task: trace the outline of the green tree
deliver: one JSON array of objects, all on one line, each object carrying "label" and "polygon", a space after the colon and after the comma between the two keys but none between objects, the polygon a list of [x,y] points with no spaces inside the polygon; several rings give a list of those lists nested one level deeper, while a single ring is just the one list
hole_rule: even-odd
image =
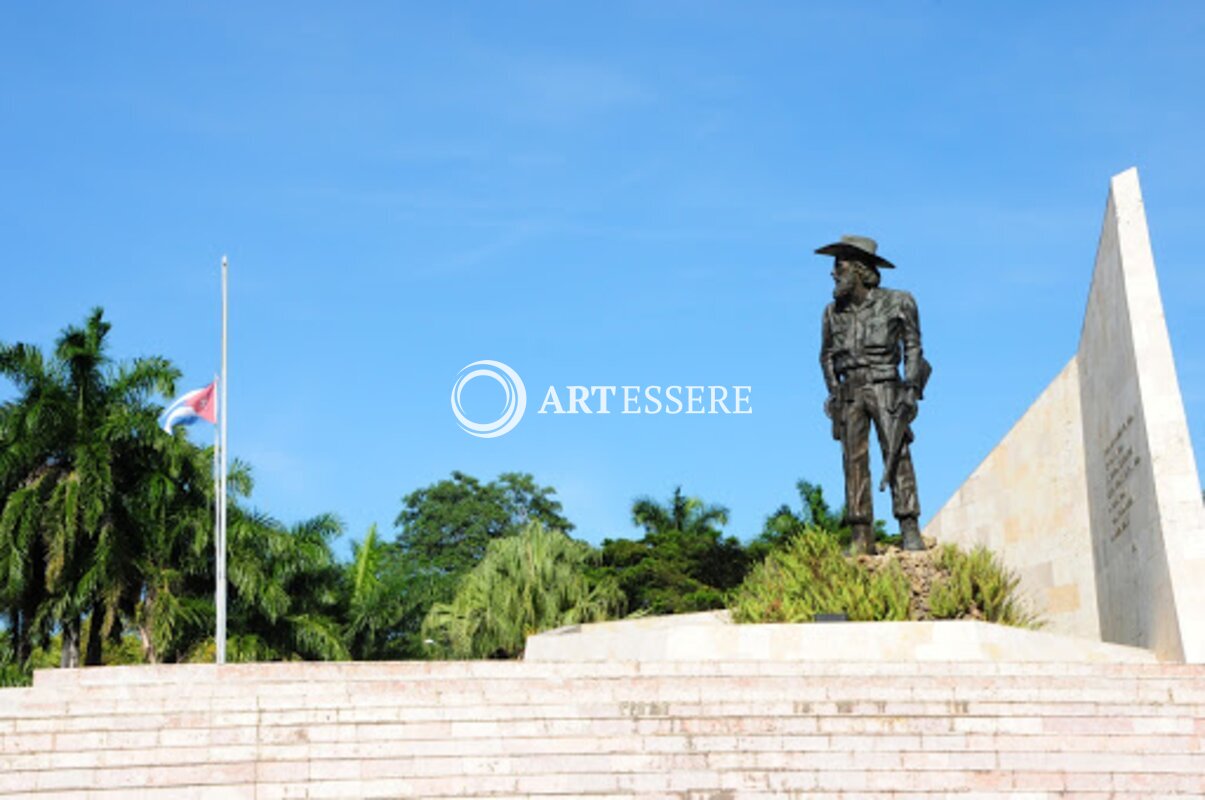
[{"label": "green tree", "polygon": [[[849,544],[851,535],[850,529],[844,522],[845,510],[844,506],[834,513],[824,496],[822,486],[800,479],[796,485],[801,503],[798,512],[785,503],[766,518],[762,532],[748,544],[747,552],[751,562],[761,562],[771,551],[784,547],[794,539],[806,531],[821,531],[833,537],[843,546]],[[874,521],[876,541],[889,542],[899,538],[887,535],[886,523],[880,519]]]},{"label": "green tree", "polygon": [[[228,636],[228,656],[231,661],[303,660],[338,660],[350,657],[340,622],[342,570],[334,558],[330,540],[343,529],[335,515],[322,514],[287,528],[268,515],[233,505],[229,512],[228,574],[230,585]],[[192,659],[209,660],[212,638],[205,640],[199,653],[194,651]]]},{"label": "green tree", "polygon": [[421,651],[405,640],[400,631],[415,598],[407,593],[411,588],[406,579],[405,562],[396,546],[381,541],[375,524],[370,527],[363,541],[353,545],[353,559],[345,568],[346,594],[347,598],[345,614],[346,636],[352,659],[363,660],[404,657]]},{"label": "green tree", "polygon": [[801,501],[800,511],[796,511],[785,503],[767,517],[760,535],[748,545],[749,558],[761,562],[770,551],[780,548],[792,539],[807,530],[820,530],[839,538],[848,533],[842,521],[843,511],[833,512],[824,496],[822,487],[801,479],[795,484]]},{"label": "green tree", "polygon": [[408,494],[395,521],[398,530],[396,543],[401,562],[398,567],[405,577],[404,612],[398,627],[388,635],[403,642],[405,651],[418,655],[419,627],[433,603],[450,601],[460,579],[482,559],[490,542],[517,534],[530,522],[538,522],[548,527],[568,532],[574,527],[561,513],[561,504],[555,498],[555,488],[538,486],[531,474],[508,472],[488,484],[456,470],[451,477]]},{"label": "green tree", "polygon": [[450,603],[436,603],[430,610],[421,629],[435,655],[454,658],[514,658],[522,652],[528,635],[565,625],[608,619],[622,612],[625,598],[611,577],[594,578],[588,568],[599,560],[596,549],[533,521],[519,535],[492,540],[482,561],[464,577]]},{"label": "green tree", "polygon": [[398,531],[397,542],[405,554],[423,565],[447,574],[459,574],[473,567],[482,557],[490,540],[515,535],[530,520],[568,532],[574,528],[561,514],[561,504],[554,499],[555,489],[537,486],[530,474],[505,472],[495,481],[483,484],[478,479],[455,470],[449,478],[413,492],[405,497],[403,508],[395,520]]},{"label": "green tree", "polygon": [[[179,433],[170,437],[158,432],[148,440],[134,501],[140,511],[142,535],[130,575],[125,582],[124,619],[138,631],[144,661],[213,660],[215,627],[212,449],[197,448]],[[331,539],[342,530],[338,518],[326,513],[287,528],[269,515],[247,508],[254,485],[249,465],[235,459],[229,470],[228,619],[228,656],[231,661],[346,658],[348,654],[341,627],[342,571],[331,550]]]},{"label": "green tree", "polygon": [[178,372],[163,358],[145,358],[115,366],[108,357],[106,339],[111,327],[98,307],[89,316],[82,327],[68,326],[58,339],[49,362],[36,347],[26,344],[0,345],[0,373],[15,385],[20,396],[3,408],[0,488],[4,491],[0,522],[0,564],[13,582],[3,593],[15,637],[14,658],[27,657],[32,639],[44,639],[55,626],[62,631],[61,666],[71,667],[80,665],[83,619],[88,618],[88,639],[84,660],[99,664],[102,639],[116,624],[122,595],[121,577],[137,549],[128,545],[128,537],[138,538],[125,499],[135,477],[128,469],[140,438],[154,428],[156,408],[148,401],[152,392],[172,394]]},{"label": "green tree", "polygon": [[[214,620],[213,451],[195,446],[179,432],[170,436],[159,430],[152,393],[174,394],[175,369],[163,358],[146,358],[115,365],[107,355],[106,339],[111,327],[97,308],[80,327],[65,328],[49,358],[29,344],[0,344],[0,374],[17,388],[17,398],[0,405],[0,609],[6,622],[0,662],[5,681],[14,680],[55,653],[63,666],[101,663],[102,658],[129,660],[136,651],[149,663],[212,657]],[[330,540],[339,530],[338,520],[325,514],[289,528],[244,506],[253,486],[248,466],[236,461],[230,472],[230,655],[233,661],[255,658],[346,658],[342,621],[343,570],[331,553]]]},{"label": "green tree", "polygon": [[639,541],[606,539],[603,544],[603,560],[627,596],[633,610],[656,614],[679,613],[724,607],[724,592],[739,584],[746,571],[747,561],[743,548],[734,537],[725,537],[721,530],[728,520],[728,510],[721,506],[707,504],[697,497],[687,497],[678,486],[666,505],[646,496],[635,501],[632,508],[632,523],[645,529],[645,534]]},{"label": "green tree", "polygon": [[[143,660],[148,663],[179,661],[212,624],[214,617],[212,589],[214,489],[212,448],[199,449],[180,434],[168,436],[158,432],[145,438],[130,498],[137,511],[137,528],[141,533],[134,556],[124,561],[128,568],[121,581],[124,588],[122,607],[125,619],[137,630]],[[249,490],[250,478],[245,466],[235,461],[229,473],[233,496]]]},{"label": "green tree", "polygon": [[24,685],[28,683],[25,666],[22,662],[17,660],[14,644],[14,634],[12,630],[0,628],[0,688]]},{"label": "green tree", "polygon": [[[254,485],[249,465],[235,459],[229,470],[228,542],[227,657],[232,662],[266,660],[324,660],[348,658],[342,623],[343,568],[334,557],[330,542],[342,529],[337,517],[325,513],[288,527],[248,504]],[[159,434],[159,445],[170,452],[177,443],[187,458],[165,473],[148,469],[144,476],[145,492],[140,500],[152,522],[140,554],[134,579],[139,587],[125,613],[129,624],[137,629],[145,662],[212,661],[215,654],[215,569],[212,478],[207,477],[213,450],[196,448],[181,436],[169,437]]]},{"label": "green tree", "polygon": [[[38,481],[39,473],[35,466],[44,449],[38,443],[42,438],[39,428],[49,425],[48,410],[39,407],[44,391],[26,390],[25,403],[6,403],[0,407],[0,607],[6,615],[8,644],[5,664],[18,671],[28,664],[34,647],[45,644],[49,634],[46,617],[41,617],[42,627],[35,628],[34,623],[47,595],[45,582],[46,550],[39,513],[45,502],[46,486],[41,485],[41,492],[23,491],[14,499],[14,492]],[[22,359],[37,360],[26,368],[32,381],[43,377],[39,352],[21,353]],[[5,373],[10,375],[13,367],[9,365]]]}]

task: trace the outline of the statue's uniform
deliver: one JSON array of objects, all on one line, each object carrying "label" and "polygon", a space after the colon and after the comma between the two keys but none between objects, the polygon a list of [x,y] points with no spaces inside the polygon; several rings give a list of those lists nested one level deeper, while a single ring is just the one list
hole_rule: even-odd
[{"label": "statue's uniform", "polygon": [[[922,354],[918,312],[914,298],[906,292],[873,287],[862,305],[830,303],[824,310],[820,361],[832,403],[826,408],[833,420],[834,436],[842,441],[846,487],[846,523],[853,525],[874,523],[869,464],[869,429],[873,419],[885,463],[889,456],[888,433],[894,420],[904,419],[905,405],[917,403],[929,370]],[[906,432],[892,485],[893,516],[901,520],[918,518],[920,511],[914,470],[909,451],[910,431]],[[903,381],[898,372],[903,359]]]}]

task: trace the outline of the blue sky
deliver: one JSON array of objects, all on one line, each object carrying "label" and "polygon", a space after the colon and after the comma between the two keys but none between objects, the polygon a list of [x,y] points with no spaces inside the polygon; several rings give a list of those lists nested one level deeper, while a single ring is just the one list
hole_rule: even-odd
[{"label": "blue sky", "polygon": [[[185,372],[182,389],[205,384],[218,367],[218,259],[231,257],[231,451],[255,467],[257,505],[286,521],[334,510],[357,539],[374,520],[390,531],[403,494],[460,470],[484,478],[519,469],[556,488],[582,538],[634,535],[628,511],[635,496],[667,497],[675,486],[731,509],[730,533],[748,538],[805,477],[841,501],[840,453],[820,409],[825,394],[816,356],[830,263],[811,251],[847,232],[870,235],[899,267],[884,283],[916,295],[934,376],[918,422],[915,455],[925,520],[939,508],[1075,352],[1110,175],[1138,166],[1194,449],[1205,453],[1205,192],[1205,7],[1184,3],[823,3],[289,4],[8,4],[0,13],[0,235],[5,260],[0,340],[50,344],[59,330],[101,304],[113,323],[114,356],[167,355]],[[751,416],[551,417],[534,413],[548,384],[743,384],[753,386]],[[527,417],[504,438],[476,440],[455,425],[448,398],[459,369],[480,358],[514,366],[532,394]],[[478,381],[465,398],[482,415],[502,401]]]}]

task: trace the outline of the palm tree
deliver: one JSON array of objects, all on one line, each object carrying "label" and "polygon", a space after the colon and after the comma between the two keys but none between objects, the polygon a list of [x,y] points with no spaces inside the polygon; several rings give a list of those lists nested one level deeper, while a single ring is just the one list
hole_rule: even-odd
[{"label": "palm tree", "polygon": [[[335,515],[322,514],[288,528],[262,512],[245,509],[235,502],[229,509],[230,636],[227,651],[231,661],[302,659],[339,660],[350,656],[337,620],[341,575],[330,546],[331,539],[343,529]],[[212,639],[206,639],[194,648],[191,659],[209,660]]]},{"label": "palm tree", "polygon": [[0,462],[0,487],[5,491],[0,519],[0,563],[22,575],[5,599],[16,602],[19,635],[28,641],[27,632],[43,635],[53,626],[62,630],[62,666],[73,667],[80,664],[82,619],[89,618],[86,661],[99,664],[101,638],[114,627],[123,592],[122,580],[137,532],[129,529],[131,517],[122,506],[124,491],[132,476],[122,471],[131,452],[154,426],[155,408],[148,402],[152,391],[172,395],[178,372],[163,358],[144,358],[115,368],[106,354],[106,337],[110,328],[99,308],[93,310],[82,327],[69,326],[58,338],[52,360],[48,363],[37,348],[26,344],[0,345],[0,373],[16,385],[20,397],[3,408],[4,457]]},{"label": "palm tree", "polygon": [[397,548],[381,541],[376,526],[372,524],[363,541],[354,545],[352,562],[346,567],[346,635],[353,659],[373,659],[395,654],[396,644],[389,641],[390,635],[398,626],[405,612],[406,587],[402,583]]},{"label": "palm tree", "polygon": [[632,508],[632,523],[645,528],[647,534],[656,535],[671,531],[695,534],[715,533],[728,522],[728,509],[718,505],[707,505],[699,498],[685,496],[680,485],[675,490],[668,504],[663,505],[650,497],[644,497],[635,501]]},{"label": "palm tree", "polygon": [[[26,671],[35,646],[45,646],[56,629],[62,633],[61,666],[76,666],[100,662],[102,641],[136,627],[146,662],[172,661],[213,652],[213,450],[198,448],[181,435],[167,436],[158,430],[151,392],[173,395],[177,371],[163,358],[145,358],[114,366],[105,352],[110,326],[96,308],[82,326],[64,329],[50,359],[34,346],[0,344],[0,374],[16,386],[19,397],[0,406],[0,609],[8,618],[4,661]],[[342,573],[331,552],[330,539],[341,529],[338,520],[326,514],[289,528],[240,504],[253,488],[248,467],[236,460],[230,471],[231,655],[234,660],[261,658],[343,658],[348,655],[336,617],[342,598]]]},{"label": "palm tree", "polygon": [[[36,400],[26,405],[7,403],[0,407],[0,605],[8,618],[11,662],[18,666],[26,665],[35,644],[44,644],[49,631],[34,631],[33,623],[46,595],[44,579],[46,552],[39,525],[39,512],[44,500],[45,491],[24,491],[10,503],[9,499],[23,484],[40,485],[39,477],[33,466],[42,449],[36,443],[41,437],[39,427],[49,427],[49,412],[41,409],[36,399],[41,392],[29,392]],[[0,369],[8,376],[19,369],[27,370],[32,382],[42,375],[40,353],[0,349]]]},{"label": "palm tree", "polygon": [[452,601],[433,605],[422,627],[423,636],[431,641],[435,654],[458,658],[513,658],[521,653],[528,635],[560,626],[607,619],[621,613],[626,601],[617,584],[609,576],[599,579],[590,575],[589,568],[598,562],[598,553],[588,545],[533,521],[519,535],[491,541],[483,560],[463,578]]},{"label": "palm tree", "polygon": [[47,553],[42,526],[42,511],[48,502],[53,480],[47,480],[54,467],[51,459],[61,435],[63,409],[66,404],[63,388],[37,348],[22,344],[0,345],[0,373],[14,383],[21,395],[20,399],[0,405],[0,577],[0,601],[8,615],[14,662],[20,666],[27,663],[35,644],[45,644],[50,633],[44,617],[38,614],[48,596],[45,577]]},{"label": "palm tree", "polygon": [[[212,590],[214,481],[212,471],[213,449],[196,447],[181,435],[168,437],[160,434],[148,437],[137,468],[131,471],[139,477],[131,492],[132,506],[138,509],[141,535],[136,555],[122,561],[129,568],[120,581],[125,588],[123,614],[137,629],[145,662],[176,661],[210,629],[214,616]],[[248,479],[243,466],[236,461],[230,472],[230,484],[235,487],[244,486]]]},{"label": "palm tree", "polygon": [[633,523],[644,528],[646,534],[638,543],[612,539],[604,542],[604,556],[608,565],[612,567],[636,609],[656,613],[677,613],[723,607],[724,592],[739,584],[745,574],[746,560],[741,544],[733,537],[724,537],[721,528],[728,522],[728,510],[722,506],[705,504],[700,498],[686,496],[678,486],[666,505],[646,496],[635,501],[632,508]]},{"label": "palm tree", "polygon": [[747,547],[750,560],[760,563],[771,551],[783,548],[792,540],[806,531],[819,530],[840,540],[849,541],[849,528],[843,524],[844,509],[834,513],[823,495],[822,487],[802,479],[795,484],[801,503],[800,511],[796,511],[785,503],[766,518],[762,532]]}]

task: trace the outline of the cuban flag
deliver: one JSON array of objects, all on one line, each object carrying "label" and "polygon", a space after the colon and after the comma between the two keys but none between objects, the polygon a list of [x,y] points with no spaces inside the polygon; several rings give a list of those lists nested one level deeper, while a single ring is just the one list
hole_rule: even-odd
[{"label": "cuban flag", "polygon": [[216,424],[217,397],[216,392],[217,380],[205,387],[188,392],[176,400],[164,411],[161,421],[163,430],[170,434],[174,426],[182,424],[186,425],[194,423],[198,418]]}]

